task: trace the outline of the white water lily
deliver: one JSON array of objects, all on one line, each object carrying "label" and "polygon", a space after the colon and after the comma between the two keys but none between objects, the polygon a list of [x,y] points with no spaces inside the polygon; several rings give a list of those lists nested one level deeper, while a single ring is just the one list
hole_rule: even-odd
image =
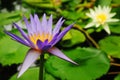
[{"label": "white water lily", "polygon": [[116,22],[120,20],[118,19],[111,18],[113,17],[117,14],[115,13],[110,13],[111,9],[110,7],[106,6],[101,7],[100,4],[99,6],[94,8],[95,9],[90,9],[90,13],[86,13],[86,15],[92,19],[92,22],[91,22],[84,27],[86,28],[90,28],[88,27],[96,26],[97,29],[101,24],[103,28],[108,34],[110,34],[110,30],[108,24],[108,23],[112,22]]}]

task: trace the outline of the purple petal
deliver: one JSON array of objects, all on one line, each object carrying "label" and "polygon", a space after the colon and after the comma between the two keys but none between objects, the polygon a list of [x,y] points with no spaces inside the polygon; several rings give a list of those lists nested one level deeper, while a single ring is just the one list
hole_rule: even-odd
[{"label": "purple petal", "polygon": [[18,78],[32,65],[37,59],[40,55],[40,52],[38,51],[36,51],[32,49],[30,49],[27,54],[21,68],[19,73],[18,74]]},{"label": "purple petal", "polygon": [[44,46],[42,41],[41,40],[37,40],[37,45],[39,49],[42,49],[43,47]]},{"label": "purple petal", "polygon": [[20,31],[21,35],[25,38],[27,38],[27,36],[25,32],[15,23],[12,24]]},{"label": "purple petal", "polygon": [[46,50],[50,48],[52,46],[48,44],[48,40],[46,40],[43,42],[39,40],[37,40],[37,44],[38,48],[42,50]]},{"label": "purple petal", "polygon": [[35,21],[32,15],[30,15],[30,19],[31,25],[30,25],[32,30],[31,30],[33,34],[37,31],[36,27],[37,29]]},{"label": "purple petal", "polygon": [[44,42],[44,44],[48,44],[48,40],[47,38]]},{"label": "purple petal", "polygon": [[46,14],[44,14],[43,17],[42,22],[42,26],[44,33],[46,33],[47,27],[47,23]]},{"label": "purple petal", "polygon": [[51,42],[48,44],[53,45],[56,40],[57,40],[57,35],[58,37],[59,33],[56,33],[56,34],[53,38]]},{"label": "purple petal", "polygon": [[45,51],[51,48],[51,45],[47,45],[43,47],[42,50],[46,50]]},{"label": "purple petal", "polygon": [[13,23],[15,26],[20,32],[23,37],[28,41],[32,48],[33,47],[34,47],[33,43],[30,41],[26,34],[17,24]]},{"label": "purple petal", "polygon": [[41,36],[43,32],[43,31],[40,21],[37,15],[35,13],[34,18],[35,22],[36,22],[37,31]]},{"label": "purple petal", "polygon": [[30,33],[31,35],[31,27],[26,17],[24,15],[23,19],[26,25],[26,27],[29,35]]},{"label": "purple petal", "polygon": [[67,27],[58,35],[56,41],[53,43],[53,47],[65,34],[72,28],[73,24],[72,24]]},{"label": "purple petal", "polygon": [[55,26],[54,30],[53,31],[53,36],[57,33],[58,33],[62,25],[65,20],[61,20],[63,19],[61,17]]},{"label": "purple petal", "polygon": [[21,38],[17,36],[16,35],[9,32],[5,31],[5,33],[12,37],[12,38],[20,43],[30,47],[30,45],[25,41]]},{"label": "purple petal", "polygon": [[58,48],[54,47],[53,47],[47,51],[54,55],[65,60],[77,65],[79,65],[77,63],[73,61],[65,55],[63,55],[65,54],[61,52]]},{"label": "purple petal", "polygon": [[48,21],[48,25],[47,23],[48,28],[47,31],[48,29],[48,34],[50,34],[51,36],[52,32],[52,15],[51,15]]},{"label": "purple petal", "polygon": [[44,45],[42,49],[42,50],[46,50],[50,48],[52,46],[48,44],[48,39],[46,39],[43,44]]}]

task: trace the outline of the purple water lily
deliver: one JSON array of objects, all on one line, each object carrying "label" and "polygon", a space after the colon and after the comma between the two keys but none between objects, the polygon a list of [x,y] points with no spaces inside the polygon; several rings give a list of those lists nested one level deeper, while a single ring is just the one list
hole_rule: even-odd
[{"label": "purple water lily", "polygon": [[63,18],[60,18],[58,22],[56,24],[54,28],[54,30],[52,26],[53,21],[52,18],[52,14],[48,20],[47,21],[46,16],[44,13],[42,21],[39,21],[39,19],[37,15],[35,14],[34,16],[30,15],[30,24],[28,21],[24,16],[24,21],[26,25],[28,33],[27,35],[17,24],[13,23],[16,28],[18,29],[22,36],[22,38],[14,34],[7,31],[4,32],[13,38],[11,39],[13,39],[18,42],[29,47],[30,47],[29,51],[28,51],[21,68],[18,74],[18,78],[19,77],[30,67],[32,63],[34,63],[43,52],[44,51],[46,51],[58,57],[70,62],[74,64],[78,64],[77,63],[73,61],[62,53],[58,48],[54,47],[55,44],[70,30],[73,25],[74,24],[67,26],[64,30],[60,32],[60,29],[64,21]]}]

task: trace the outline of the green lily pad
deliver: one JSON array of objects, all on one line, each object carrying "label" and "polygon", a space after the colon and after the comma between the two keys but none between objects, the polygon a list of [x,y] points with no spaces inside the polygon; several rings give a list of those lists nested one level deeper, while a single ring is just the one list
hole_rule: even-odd
[{"label": "green lily pad", "polygon": [[47,72],[48,72],[58,78],[60,78],[60,80],[94,80],[98,78],[107,73],[108,70],[110,66],[109,61],[109,60],[104,52],[101,51],[96,49],[90,48],[78,48],[76,49],[71,50],[67,51],[64,51],[64,53],[73,60],[77,62],[80,65],[75,65],[66,61],[63,60],[55,56],[51,56],[47,61],[45,65]]},{"label": "green lily pad", "polygon": [[83,33],[77,30],[71,29],[63,38],[62,43],[61,41],[62,46],[66,47],[70,47],[77,44],[84,42],[86,39]]},{"label": "green lily pad", "polygon": [[119,25],[111,26],[110,27],[111,32],[115,33],[120,34],[120,23]]},{"label": "green lily pad", "polygon": [[118,74],[115,78],[114,80],[120,80],[120,74]]},{"label": "green lily pad", "polygon": [[13,40],[7,35],[5,36],[1,39],[0,40],[0,62],[3,66],[8,65],[22,63],[22,61],[23,61],[25,56],[28,49],[29,48]]},{"label": "green lily pad", "polygon": [[107,53],[107,54],[117,58],[120,58],[120,42],[119,44],[120,40],[120,37],[118,36],[110,36],[108,37],[107,37],[99,41],[100,48]]},{"label": "green lily pad", "polygon": [[[39,80],[39,68],[35,67],[36,68],[31,68],[26,71],[21,77],[17,79],[17,73],[10,78],[10,80]],[[45,73],[44,80],[55,80],[55,78],[51,75],[47,73]]]}]

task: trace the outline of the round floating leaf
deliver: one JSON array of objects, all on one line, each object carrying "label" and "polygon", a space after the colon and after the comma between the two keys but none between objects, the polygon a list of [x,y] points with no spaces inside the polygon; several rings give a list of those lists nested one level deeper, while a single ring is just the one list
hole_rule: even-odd
[{"label": "round floating leaf", "polygon": [[119,25],[111,26],[110,27],[111,32],[115,33],[120,34],[120,23]]},{"label": "round floating leaf", "polygon": [[10,80],[38,80],[39,76],[39,68],[31,68],[27,70],[21,77],[17,79],[17,72],[13,77],[12,76]]},{"label": "round floating leaf", "polygon": [[26,53],[28,49],[29,48],[25,46],[19,43],[18,43],[10,38],[10,37],[6,35],[6,36],[3,37],[0,41],[0,63],[3,65],[9,65],[17,63],[15,64],[17,64],[22,62]]},{"label": "round floating leaf", "polygon": [[61,42],[62,46],[66,47],[70,47],[79,43],[81,43],[85,41],[85,37],[83,33],[77,30],[72,29],[63,37],[63,41]]},{"label": "round floating leaf", "polygon": [[107,54],[117,58],[120,58],[120,42],[119,44],[120,40],[120,37],[118,36],[110,36],[108,37],[107,37],[99,41],[100,48],[107,53]]},{"label": "round floating leaf", "polygon": [[51,74],[45,73],[45,80],[56,80]]},{"label": "round floating leaf", "polygon": [[45,67],[48,72],[56,77],[61,79],[62,80],[95,80],[95,79],[100,77],[105,74],[106,74],[110,66],[109,61],[109,60],[104,52],[101,51],[96,49],[90,48],[78,48],[76,49],[71,50],[67,51],[64,51],[64,53],[73,60],[77,62],[78,64],[79,62],[79,65],[75,65],[59,58],[55,56],[51,56],[47,61],[45,65]]},{"label": "round floating leaf", "polygon": [[[17,79],[17,73],[13,76],[12,76],[10,80],[39,80],[39,68],[31,68],[27,70],[21,77]],[[55,78],[51,75],[47,73],[45,73],[45,78],[44,76],[45,79],[43,80],[55,80]]]},{"label": "round floating leaf", "polygon": [[120,74],[118,74],[115,78],[114,80],[120,80]]}]

